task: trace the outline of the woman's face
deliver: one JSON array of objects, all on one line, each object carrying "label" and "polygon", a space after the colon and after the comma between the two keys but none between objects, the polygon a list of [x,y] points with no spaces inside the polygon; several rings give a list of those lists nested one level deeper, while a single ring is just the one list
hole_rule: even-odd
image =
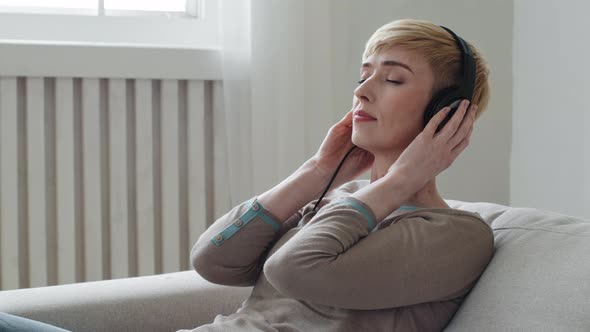
[{"label": "woman's face", "polygon": [[425,59],[417,53],[408,51],[400,48],[393,47],[370,56],[360,67],[360,85],[354,90],[353,105],[353,111],[362,110],[376,119],[372,121],[360,121],[353,119],[352,143],[374,153],[380,151],[397,151],[402,152],[423,129],[423,117],[424,111],[430,99],[431,90],[434,82],[434,74]]}]

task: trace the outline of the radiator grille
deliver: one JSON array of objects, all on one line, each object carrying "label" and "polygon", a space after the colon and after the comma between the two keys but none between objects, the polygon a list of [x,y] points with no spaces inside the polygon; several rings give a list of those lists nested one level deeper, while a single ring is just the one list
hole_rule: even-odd
[{"label": "radiator grille", "polygon": [[16,77],[0,77],[0,289],[13,289],[156,274],[190,269],[189,255],[191,247],[215,215],[214,206],[221,212],[228,207],[213,203],[215,198],[224,194],[214,187],[214,110],[219,93],[219,82],[188,80]]}]

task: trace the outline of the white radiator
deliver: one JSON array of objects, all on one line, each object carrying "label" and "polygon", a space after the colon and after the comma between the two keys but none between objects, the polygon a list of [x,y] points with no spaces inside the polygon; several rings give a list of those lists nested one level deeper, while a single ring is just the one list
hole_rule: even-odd
[{"label": "white radiator", "polygon": [[156,274],[190,269],[189,255],[192,245],[217,213],[213,209],[224,211],[228,206],[214,206],[213,198],[224,194],[214,191],[213,106],[218,97],[218,82],[193,80],[174,80],[17,77],[0,77],[0,289],[13,289]]}]

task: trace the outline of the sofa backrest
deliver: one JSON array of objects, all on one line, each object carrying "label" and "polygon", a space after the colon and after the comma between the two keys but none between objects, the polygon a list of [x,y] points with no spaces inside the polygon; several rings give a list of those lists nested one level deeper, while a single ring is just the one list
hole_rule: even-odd
[{"label": "sofa backrest", "polygon": [[483,274],[469,294],[445,331],[590,331],[590,220],[537,209],[512,207],[490,203],[474,203],[452,200],[446,200],[450,207],[478,213],[493,229],[495,240],[495,253]]}]

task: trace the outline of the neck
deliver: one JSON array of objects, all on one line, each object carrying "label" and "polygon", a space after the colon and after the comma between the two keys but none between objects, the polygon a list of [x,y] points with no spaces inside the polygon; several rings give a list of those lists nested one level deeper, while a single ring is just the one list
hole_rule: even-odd
[{"label": "neck", "polygon": [[[413,206],[420,208],[450,208],[438,192],[436,185],[436,178],[432,178],[425,186],[405,200],[402,205]],[[401,152],[390,152],[383,154],[374,154],[375,158],[371,172],[371,183],[379,179],[385,175],[391,166],[398,158]]]}]

